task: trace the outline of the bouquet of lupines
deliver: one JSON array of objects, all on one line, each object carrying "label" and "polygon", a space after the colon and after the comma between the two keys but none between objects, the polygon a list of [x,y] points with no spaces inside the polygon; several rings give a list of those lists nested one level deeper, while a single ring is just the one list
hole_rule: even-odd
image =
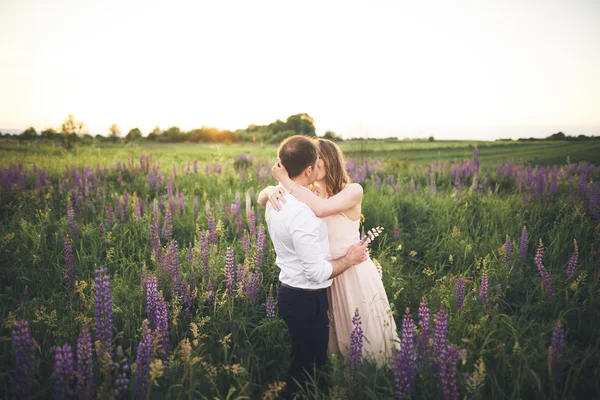
[{"label": "bouquet of lupines", "polygon": [[370,230],[365,234],[362,236],[361,240],[361,244],[366,242],[368,244],[372,242],[375,238],[379,236],[379,235],[384,229],[385,228],[379,226]]},{"label": "bouquet of lupines", "polygon": [[[382,232],[384,228],[379,226],[370,230],[365,234],[362,236],[360,242],[370,244],[375,238],[379,236]],[[370,250],[371,249],[367,248],[367,255],[371,256],[370,255]]]}]

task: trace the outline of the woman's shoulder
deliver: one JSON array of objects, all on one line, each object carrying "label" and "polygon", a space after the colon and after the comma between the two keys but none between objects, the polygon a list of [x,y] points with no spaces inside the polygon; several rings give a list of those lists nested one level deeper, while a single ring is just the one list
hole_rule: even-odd
[{"label": "woman's shoulder", "polygon": [[350,192],[363,194],[363,187],[358,183],[348,183],[350,184],[346,184],[342,190],[343,191],[348,191]]}]

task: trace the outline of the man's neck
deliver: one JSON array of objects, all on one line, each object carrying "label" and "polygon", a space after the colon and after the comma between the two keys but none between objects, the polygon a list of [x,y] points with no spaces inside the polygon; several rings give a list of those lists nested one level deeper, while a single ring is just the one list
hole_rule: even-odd
[{"label": "man's neck", "polygon": [[290,179],[291,179],[299,185],[299,186],[308,187],[308,185],[312,182],[309,182],[307,178],[303,176],[299,176],[295,177],[290,177]]}]

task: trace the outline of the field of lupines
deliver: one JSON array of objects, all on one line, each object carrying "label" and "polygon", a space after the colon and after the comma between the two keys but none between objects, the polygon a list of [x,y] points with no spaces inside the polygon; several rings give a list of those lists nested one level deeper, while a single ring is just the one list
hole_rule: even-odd
[{"label": "field of lupines", "polygon": [[[176,155],[184,146],[166,148],[174,157],[164,157],[165,150],[136,148],[122,158],[119,148],[101,148],[87,158],[44,148],[28,149],[19,157],[4,157],[0,169],[0,316],[0,398],[204,398],[208,399],[275,398],[285,381],[289,360],[289,341],[285,324],[276,317],[277,270],[273,249],[265,229],[264,212],[255,202],[257,192],[272,181],[270,170],[277,148],[256,148],[251,157],[235,147],[194,146],[200,156],[186,159]],[[378,369],[362,356],[360,314],[354,318],[352,355],[346,360],[335,356],[321,379],[326,385],[311,385],[305,394],[310,398],[368,399],[419,398],[600,398],[600,216],[598,206],[600,167],[586,162],[539,165],[493,160],[483,147],[461,160],[438,154],[439,161],[428,164],[407,163],[402,160],[353,159],[351,152],[347,164],[351,178],[364,186],[363,230],[383,225],[387,231],[371,245],[371,255],[381,266],[382,276],[400,331],[401,349],[385,368]],[[13,147],[4,154],[20,154]]]}]

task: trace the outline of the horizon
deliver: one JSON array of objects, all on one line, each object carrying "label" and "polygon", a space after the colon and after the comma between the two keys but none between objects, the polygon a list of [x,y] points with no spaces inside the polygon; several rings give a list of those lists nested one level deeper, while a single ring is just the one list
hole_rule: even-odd
[{"label": "horizon", "polygon": [[377,1],[367,4],[347,2],[302,2],[302,7],[274,1],[245,2],[227,1],[217,3],[176,1],[166,5],[135,0],[85,4],[71,0],[53,2],[8,0],[0,4],[0,77],[0,92],[7,94],[0,101],[0,131],[53,128],[58,130],[69,113],[85,124],[90,134],[106,135],[111,124],[117,124],[124,135],[136,126],[146,135],[157,125],[163,130],[175,125],[186,131],[204,126],[227,130],[245,129],[249,124],[264,125],[304,111],[314,118],[317,134],[330,130],[347,139],[355,137],[385,137],[416,138],[432,136],[438,140],[481,140],[541,138],[561,131],[570,136],[600,135],[600,41],[600,3],[588,0],[561,3],[508,1],[500,4],[484,4],[465,0],[451,5],[441,1],[429,4]]}]

